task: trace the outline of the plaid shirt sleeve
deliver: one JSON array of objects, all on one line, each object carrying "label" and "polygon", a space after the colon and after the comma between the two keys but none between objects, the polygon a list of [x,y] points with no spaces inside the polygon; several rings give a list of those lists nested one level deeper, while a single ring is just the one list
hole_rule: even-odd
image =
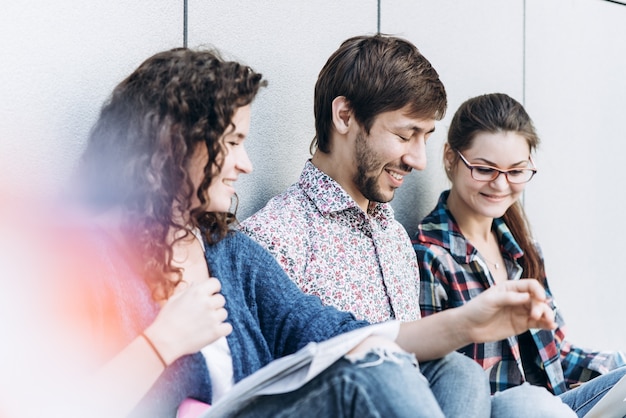
[{"label": "plaid shirt sleeve", "polygon": [[[421,282],[420,302],[423,316],[459,306],[468,302],[489,287],[484,266],[474,260],[475,249],[461,234],[445,205],[447,195],[444,191],[436,208],[420,223],[420,230],[413,243],[419,265]],[[537,366],[543,369],[547,377],[546,387],[556,394],[563,393],[573,383],[582,382],[626,364],[626,357],[620,352],[593,351],[575,346],[565,339],[566,328],[562,314],[555,304],[545,275],[542,281],[556,315],[557,330],[530,330],[538,353]],[[525,379],[517,337],[514,336],[502,341],[470,345],[459,350],[475,360],[489,372],[492,393],[521,384]],[[495,226],[502,246],[508,256],[508,260],[516,263],[518,274],[522,268],[517,260],[524,255],[503,220],[495,220]],[[543,263],[542,249],[537,245]]]},{"label": "plaid shirt sleeve", "polygon": [[576,346],[567,340],[565,334],[567,329],[561,312],[554,300],[546,278],[544,284],[547,294],[551,299],[551,304],[556,316],[557,328],[554,332],[554,338],[560,353],[561,366],[563,371],[563,375],[567,387],[573,384],[587,381],[601,374],[604,374],[616,368],[626,365],[626,358],[622,352],[618,351],[596,351]]},{"label": "plaid shirt sleeve", "polygon": [[604,374],[616,368],[626,365],[626,358],[622,352],[618,351],[595,351],[577,346],[568,341],[565,337],[566,327],[560,311],[555,307],[558,327],[554,333],[554,337],[560,352],[561,365],[566,385],[568,387],[573,384],[587,381],[601,374]]},{"label": "plaid shirt sleeve", "polygon": [[565,340],[561,341],[561,362],[566,383],[568,386],[574,383],[587,381],[594,377],[608,372],[618,367],[626,365],[626,360],[623,353],[618,351],[589,351],[573,345]]}]

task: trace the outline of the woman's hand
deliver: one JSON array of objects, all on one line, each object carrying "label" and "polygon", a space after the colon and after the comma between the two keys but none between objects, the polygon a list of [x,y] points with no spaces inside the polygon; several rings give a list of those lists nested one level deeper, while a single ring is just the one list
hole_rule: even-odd
[{"label": "woman's hand", "polygon": [[204,279],[199,279],[190,284],[179,287],[173,296],[166,301],[154,322],[144,332],[153,343],[165,361],[169,365],[181,356],[197,352],[207,345],[232,332],[232,326],[225,321],[228,315],[225,307],[225,298],[220,294],[221,284],[217,278],[211,277]]}]

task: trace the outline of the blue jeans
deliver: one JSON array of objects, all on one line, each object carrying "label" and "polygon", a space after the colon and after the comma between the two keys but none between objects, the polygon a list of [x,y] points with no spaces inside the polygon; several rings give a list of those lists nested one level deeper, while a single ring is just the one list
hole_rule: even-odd
[{"label": "blue jeans", "polygon": [[626,366],[614,370],[606,374],[598,376],[576,388],[568,391],[559,396],[565,404],[569,405],[572,410],[575,411],[578,417],[582,417],[603,397],[606,392],[612,388],[614,384],[626,374]]},{"label": "blue jeans", "polygon": [[419,365],[412,354],[373,350],[356,359],[342,358],[301,388],[289,393],[259,397],[235,416],[240,417],[314,418],[329,417],[380,418],[385,417],[402,418],[406,417],[425,418],[461,417],[484,418],[490,417],[511,418],[545,418],[577,417],[573,411],[545,389],[526,384],[491,396],[486,373],[478,364],[464,355],[454,352],[441,359],[427,362]]},{"label": "blue jeans", "polygon": [[419,368],[430,383],[432,391],[446,417],[536,418],[576,418],[575,413],[557,397],[552,394],[544,388],[536,387],[526,384],[498,393],[491,398],[488,376],[480,365],[473,360],[457,352],[454,352],[439,360],[422,363]]},{"label": "blue jeans", "polygon": [[429,382],[431,390],[446,417],[490,417],[491,403],[489,382],[483,369],[473,360],[457,352],[452,352],[441,359],[420,363],[420,370]]},{"label": "blue jeans", "polygon": [[300,389],[286,394],[262,396],[244,408],[237,416],[242,417],[313,418],[330,417],[379,418],[385,417],[404,418],[441,418],[445,416],[426,379],[420,372],[417,362],[412,354],[390,352],[383,350],[372,350],[356,359],[342,358]]},{"label": "blue jeans", "polygon": [[523,383],[522,385],[496,393],[492,398],[492,418],[576,418],[576,413],[557,396],[554,395],[543,387],[538,386],[534,386],[528,383]]}]

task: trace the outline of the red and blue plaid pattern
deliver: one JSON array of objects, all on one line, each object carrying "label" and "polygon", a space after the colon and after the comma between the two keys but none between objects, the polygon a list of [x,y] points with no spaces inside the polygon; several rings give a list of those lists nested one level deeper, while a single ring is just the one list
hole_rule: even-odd
[{"label": "red and blue plaid pattern", "polygon": [[[460,306],[495,284],[484,260],[470,242],[466,240],[448,209],[446,203],[449,192],[442,192],[436,207],[421,223],[413,244],[418,260],[421,282],[420,301],[422,317],[447,309]],[[565,339],[565,324],[562,316],[554,301],[546,279],[545,289],[556,315],[558,327],[555,331],[532,329],[531,334],[539,355],[535,364],[545,372],[547,380],[545,386],[555,394],[563,393],[574,383],[582,382],[626,364],[626,359],[622,352],[603,352],[587,350],[574,346]],[[458,350],[476,361],[489,373],[492,393],[516,386],[525,381],[517,336],[505,340],[489,343],[470,345]],[[523,272],[519,260],[524,254],[502,219],[494,219],[492,227],[498,238],[510,280],[519,280]]]}]

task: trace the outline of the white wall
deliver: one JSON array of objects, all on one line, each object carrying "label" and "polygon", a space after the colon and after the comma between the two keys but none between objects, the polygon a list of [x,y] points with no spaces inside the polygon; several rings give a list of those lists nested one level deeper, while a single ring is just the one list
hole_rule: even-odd
[{"label": "white wall", "polygon": [[[381,2],[381,32],[400,35],[412,40],[436,67],[449,93],[449,111],[428,144],[429,166],[425,172],[414,174],[393,202],[398,217],[412,234],[418,221],[434,204],[445,183],[439,157],[448,122],[458,104],[475,94],[503,91],[526,103],[543,140],[537,159],[541,172],[528,187],[526,202],[533,226],[548,258],[548,274],[557,297],[565,312],[574,342],[601,348],[626,348],[626,334],[615,331],[624,312],[619,300],[626,286],[621,278],[619,237],[626,225],[620,218],[620,159],[625,150],[623,115],[626,108],[626,60],[621,41],[626,38],[626,7],[599,0],[497,0],[455,1],[398,0]],[[138,0],[131,2],[116,0],[58,1],[30,0],[4,4],[0,24],[0,190],[41,189],[53,193],[70,172],[99,109],[112,87],[152,53],[183,44],[183,0]],[[270,83],[253,105],[253,125],[248,146],[256,173],[240,181],[240,218],[245,218],[263,205],[267,199],[295,181],[306,159],[313,134],[312,94],[316,76],[329,55],[349,36],[377,32],[378,0],[298,1],[188,0],[188,46],[212,44],[263,73]]]},{"label": "white wall", "polygon": [[40,0],[26,0],[21,2],[4,2],[0,20],[0,186],[15,188],[56,187],[64,180],[80,152],[88,131],[97,116],[100,105],[115,85],[144,59],[156,51],[182,44],[183,5],[166,0],[139,0],[131,2],[116,0],[97,0],[85,2],[66,0],[51,2]]},{"label": "white wall", "polygon": [[626,52],[623,41],[626,37],[626,6],[598,0],[561,0],[557,1],[527,0],[526,105],[535,122],[543,141],[537,156],[540,172],[527,189],[526,206],[537,238],[542,244],[547,261],[548,278],[568,321],[571,340],[579,344],[599,348],[626,349],[626,335],[623,331],[623,319],[626,315],[626,308],[622,301],[626,291],[626,274],[621,265],[626,248],[622,240],[626,233],[626,221],[623,216],[624,194],[622,184],[626,178],[623,167],[626,148]]},{"label": "white wall", "polygon": [[435,205],[441,191],[449,185],[443,170],[442,152],[446,137],[448,125],[457,107],[468,98],[479,94],[498,91],[507,93],[521,101],[523,94],[523,1],[482,0],[478,2],[461,2],[453,0],[441,0],[433,2],[403,0],[391,2],[382,11],[382,32],[396,34],[412,40],[437,70],[448,94],[448,111],[443,121],[439,122],[427,145],[428,167],[424,172],[412,174],[407,184],[398,190],[392,203],[396,211],[396,215],[413,237],[419,222]]},{"label": "white wall", "polygon": [[284,0],[251,2],[243,0],[212,1],[189,0],[189,46],[197,46],[210,42],[261,72],[269,82],[268,88],[261,92],[253,106],[252,131],[247,145],[255,170],[253,175],[244,177],[237,183],[240,200],[238,215],[243,219],[262,207],[269,198],[281,192],[297,179],[306,159],[310,157],[309,145],[314,135],[313,102],[313,89],[318,73],[330,55],[344,39],[357,34],[376,33],[377,11],[377,0],[349,0],[338,2],[331,0],[320,0],[313,2]]}]

